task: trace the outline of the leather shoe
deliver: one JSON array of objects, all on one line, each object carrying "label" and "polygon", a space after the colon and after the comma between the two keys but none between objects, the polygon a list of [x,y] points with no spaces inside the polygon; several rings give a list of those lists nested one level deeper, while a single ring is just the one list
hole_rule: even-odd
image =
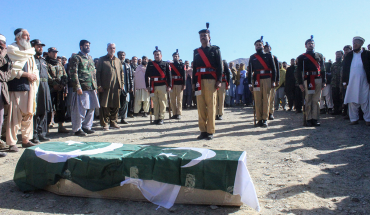
[{"label": "leather shoe", "polygon": [[95,133],[95,131],[90,129],[82,128],[82,129],[86,134],[90,134]]},{"label": "leather shoe", "polygon": [[44,137],[46,136],[39,135],[39,139],[41,142],[45,142],[50,141],[50,138]]},{"label": "leather shoe", "polygon": [[307,120],[306,123],[306,127],[311,127],[312,125],[312,120]]},{"label": "leather shoe", "polygon": [[40,141],[38,137],[36,135],[34,138],[30,140],[32,143],[36,143],[34,144],[40,143]]},{"label": "leather shoe", "polygon": [[358,120],[356,121],[350,122],[349,124],[351,125],[355,125],[359,124]]},{"label": "leather shoe", "polygon": [[79,130],[73,134],[77,135],[75,136],[87,136],[87,135],[84,131],[80,129],[81,130]]},{"label": "leather shoe", "polygon": [[148,117],[148,114],[144,112],[143,116],[141,117]]},{"label": "leather shoe", "polygon": [[128,124],[127,120],[126,122],[125,119],[121,119],[120,123],[123,124]]},{"label": "leather shoe", "polygon": [[267,128],[268,126],[267,120],[262,120],[262,126],[261,127]]},{"label": "leather shoe", "polygon": [[218,120],[219,120],[219,115],[216,115],[215,119]]},{"label": "leather shoe", "polygon": [[13,145],[9,147],[9,152],[18,152],[19,150],[17,146],[15,145]]},{"label": "leather shoe", "polygon": [[181,115],[177,115],[176,119],[180,120],[181,119]]},{"label": "leather shoe", "polygon": [[219,120],[223,120],[222,115],[220,115],[218,116]]},{"label": "leather shoe", "polygon": [[256,127],[262,127],[263,123],[262,124],[262,120],[259,120],[256,125]]},{"label": "leather shoe", "polygon": [[207,140],[212,140],[213,138],[213,134],[211,134],[207,133],[206,141]]},{"label": "leather shoe", "polygon": [[69,131],[64,127],[59,127],[58,129],[58,133],[69,133]]},{"label": "leather shoe", "polygon": [[271,120],[274,120],[274,118],[273,114],[269,114],[269,118],[267,119]]},{"label": "leather shoe", "polygon": [[7,153],[3,152],[0,152],[0,157],[4,157],[8,154]]},{"label": "leather shoe", "polygon": [[173,115],[170,119],[177,119],[177,115]]},{"label": "leather shoe", "polygon": [[314,127],[319,126],[320,126],[320,124],[316,119],[312,119],[312,126],[316,126]]},{"label": "leather shoe", "polygon": [[22,147],[24,148],[33,147],[31,146],[35,146],[37,145],[29,141],[26,143],[22,143]]},{"label": "leather shoe", "polygon": [[163,125],[164,123],[163,119],[159,119],[157,123],[157,125]]},{"label": "leather shoe", "polygon": [[207,132],[201,132],[201,134],[196,138],[199,140],[207,138],[208,136]]}]

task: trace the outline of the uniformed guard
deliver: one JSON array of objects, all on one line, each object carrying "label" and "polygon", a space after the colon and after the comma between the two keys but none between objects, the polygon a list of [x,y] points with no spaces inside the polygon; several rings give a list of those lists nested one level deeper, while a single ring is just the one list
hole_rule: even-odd
[{"label": "uniformed guard", "polygon": [[[46,62],[48,63],[49,83],[50,90],[53,107],[56,112],[54,118],[55,123],[58,123],[58,133],[70,133],[63,125],[65,121],[65,99],[67,91],[66,87],[68,80],[67,74],[63,65],[58,61],[57,56],[58,50],[54,47],[50,47],[48,50],[48,55],[46,58]],[[48,125],[51,119],[51,111],[48,117]]]},{"label": "uniformed guard", "polygon": [[[269,43],[267,41],[266,44],[264,47],[264,52],[270,54],[271,54],[271,55],[274,61],[275,69],[276,72],[275,77],[275,86],[279,86],[280,71],[279,64],[277,56],[273,55],[271,53],[271,47]],[[269,107],[269,115],[268,119],[270,120],[274,120],[274,112],[275,108],[274,107],[276,90],[275,87],[272,87],[270,92]]]},{"label": "uniformed guard", "polygon": [[255,41],[254,45],[255,47],[256,53],[250,56],[249,62],[248,73],[248,77],[254,77],[249,79],[248,79],[250,91],[254,93],[255,106],[256,118],[257,122],[256,126],[267,127],[268,125],[267,121],[269,112],[269,101],[271,89],[275,86],[276,74],[276,67],[273,60],[272,55],[264,52],[264,48],[263,35],[259,40]]},{"label": "uniformed guard", "polygon": [[221,120],[223,119],[224,109],[225,98],[226,90],[230,89],[229,88],[230,79],[231,75],[231,72],[227,63],[226,60],[223,60],[223,68],[222,81],[220,89],[217,92],[217,97],[216,116],[216,120]]},{"label": "uniformed guard", "polygon": [[171,119],[181,119],[182,109],[183,92],[185,88],[185,83],[186,85],[185,78],[186,78],[185,73],[184,64],[180,62],[179,61],[179,53],[177,48],[176,51],[172,56],[173,56],[173,63],[170,63],[171,72],[172,80],[172,89],[170,93],[171,108],[173,112],[173,117],[172,115]]},{"label": "uniformed guard", "polygon": [[[298,57],[297,68],[295,73],[295,77],[297,81],[302,92],[305,92],[305,107],[307,126],[320,126],[320,123],[318,122],[319,114],[319,102],[321,94],[321,89],[325,86],[326,82],[326,78],[324,60],[323,55],[314,51],[315,43],[312,35],[311,38],[305,41],[306,52]],[[304,77],[304,83],[302,78],[302,77]]]},{"label": "uniformed guard", "polygon": [[34,127],[34,133],[32,141],[34,143],[39,143],[40,141],[44,142],[45,141],[49,141],[50,139],[46,137],[47,132],[48,120],[48,113],[51,113],[52,109],[52,104],[49,86],[48,81],[49,74],[48,73],[48,66],[45,60],[42,56],[44,44],[38,39],[31,40],[32,47],[34,47],[36,52],[35,56],[35,60],[37,67],[39,71],[40,82],[36,99],[37,106],[36,109],[36,113],[33,119]]},{"label": "uniformed guard", "polygon": [[[157,46],[153,53],[155,60],[148,63],[145,74],[145,78],[146,86],[149,92],[153,102],[153,106],[155,119],[154,124],[163,125],[164,115],[166,111],[167,94],[170,90],[172,86],[172,80],[170,68],[168,63],[162,60],[162,56],[161,49],[160,51]],[[149,77],[150,79],[150,84],[149,81]]]},{"label": "uniformed guard", "polygon": [[198,122],[201,133],[197,139],[205,139],[209,140],[213,139],[213,135],[215,131],[216,101],[217,97],[217,91],[221,86],[223,70],[220,48],[217,46],[212,46],[210,43],[211,38],[209,29],[209,23],[207,23],[207,29],[200,30],[199,32],[201,47],[194,50],[193,61],[194,66],[193,69],[193,88],[197,97]]}]

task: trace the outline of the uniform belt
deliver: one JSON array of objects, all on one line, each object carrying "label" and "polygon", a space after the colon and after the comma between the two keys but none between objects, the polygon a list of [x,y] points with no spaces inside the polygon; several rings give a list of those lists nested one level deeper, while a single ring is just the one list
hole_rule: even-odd
[{"label": "uniform belt", "polygon": [[48,78],[40,78],[40,82],[48,82]]},{"label": "uniform belt", "polygon": [[305,71],[305,75],[320,75],[320,73],[316,71]]},{"label": "uniform belt", "polygon": [[212,68],[199,68],[198,67],[197,72],[215,72],[216,70]]},{"label": "uniform belt", "polygon": [[182,79],[182,77],[180,76],[172,76],[173,79]]},{"label": "uniform belt", "polygon": [[159,81],[166,80],[166,78],[150,78],[154,81]]},{"label": "uniform belt", "polygon": [[262,74],[269,74],[272,72],[268,70],[260,70],[258,71],[257,69],[256,73],[259,74],[257,73]]}]

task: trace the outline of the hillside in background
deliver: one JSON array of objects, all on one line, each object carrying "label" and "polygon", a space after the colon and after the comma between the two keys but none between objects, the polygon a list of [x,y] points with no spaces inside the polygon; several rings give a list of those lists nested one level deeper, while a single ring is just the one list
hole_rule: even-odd
[{"label": "hillside in background", "polygon": [[231,61],[229,61],[234,63],[234,67],[235,65],[236,64],[245,63],[243,64],[247,65],[249,61],[249,58],[238,58],[238,59]]}]

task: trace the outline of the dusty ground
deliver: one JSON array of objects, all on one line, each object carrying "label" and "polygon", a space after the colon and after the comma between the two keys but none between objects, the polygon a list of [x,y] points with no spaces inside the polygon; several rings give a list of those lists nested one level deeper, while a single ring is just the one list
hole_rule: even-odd
[{"label": "dusty ground", "polygon": [[[275,113],[276,120],[271,121],[268,129],[254,128],[252,123],[253,117],[251,108],[227,108],[223,121],[217,121],[215,139],[211,141],[198,141],[194,138],[199,134],[197,123],[197,110],[184,110],[182,121],[166,120],[164,126],[149,125],[149,118],[138,117],[133,119],[129,119],[130,124],[125,126],[120,130],[113,130],[103,133],[96,120],[95,127],[98,132],[86,138],[57,134],[55,128],[50,130],[53,140],[105,141],[177,147],[179,146],[204,147],[215,149],[248,151],[248,167],[257,192],[262,210],[260,214],[370,214],[370,147],[370,128],[365,126],[364,121],[360,121],[360,125],[349,126],[347,121],[340,116],[334,117],[327,115],[323,115],[321,120],[322,126],[317,128],[302,128],[302,116],[291,112],[279,111]],[[157,206],[151,203],[66,197],[58,196],[43,190],[25,194],[20,192],[12,180],[15,167],[23,149],[18,153],[8,154],[7,158],[0,158],[0,214],[102,214],[106,215],[115,214],[259,214],[247,206],[237,207],[219,207],[213,210],[208,206],[184,205],[176,205],[170,210],[162,208],[156,210]]]}]

